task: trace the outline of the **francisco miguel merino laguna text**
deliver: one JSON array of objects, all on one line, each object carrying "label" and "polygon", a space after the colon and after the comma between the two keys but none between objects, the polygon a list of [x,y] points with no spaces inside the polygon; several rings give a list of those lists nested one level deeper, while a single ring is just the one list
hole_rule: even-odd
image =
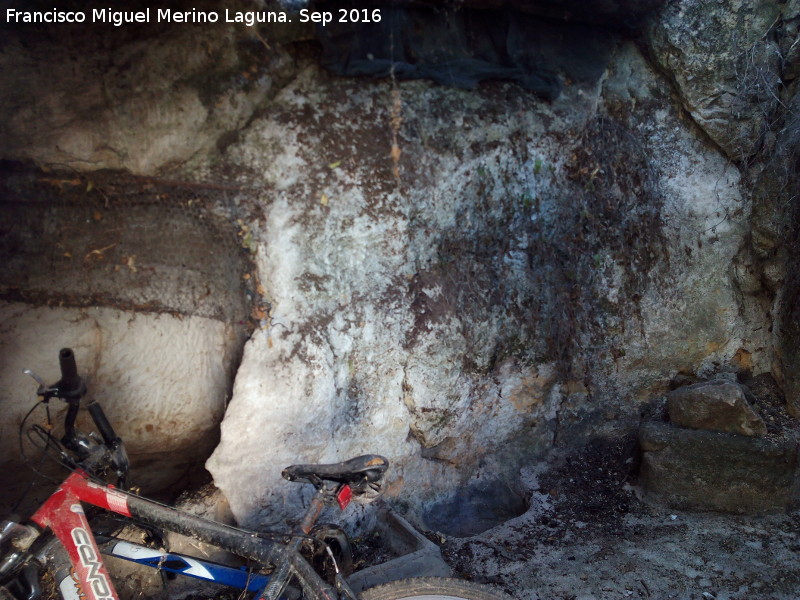
[{"label": "francisco miguel merino laguna text", "polygon": [[[44,11],[23,11],[9,8],[5,10],[7,23],[87,23],[87,13],[89,17],[88,21],[94,23],[108,23],[117,26],[132,23],[150,23],[153,15],[156,22],[187,23],[215,23],[221,20],[218,11],[199,11],[195,9],[180,11],[169,9],[147,9],[139,11],[121,11],[109,9],[93,9],[90,13],[83,11],[63,11],[57,8]],[[292,22],[283,11],[232,11],[225,9],[223,22],[232,23],[243,23],[250,26],[260,23],[281,23]],[[316,20],[310,15],[306,15],[307,21]],[[304,21],[302,14],[300,21]]]}]

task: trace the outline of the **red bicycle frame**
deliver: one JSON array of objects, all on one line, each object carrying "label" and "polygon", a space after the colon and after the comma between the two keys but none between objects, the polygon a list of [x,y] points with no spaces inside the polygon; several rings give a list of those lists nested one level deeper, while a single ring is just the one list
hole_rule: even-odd
[{"label": "red bicycle frame", "polygon": [[[66,550],[72,569],[69,580],[73,585],[74,593],[82,600],[118,600],[118,596],[104,564],[81,503],[86,503],[164,529],[189,536],[263,565],[273,565],[277,571],[267,578],[267,585],[262,592],[262,598],[277,599],[290,574],[297,576],[311,596],[320,600],[334,600],[339,594],[320,577],[298,551],[302,540],[309,532],[329,497],[335,497],[342,509],[349,503],[351,496],[350,485],[320,486],[300,527],[301,536],[286,535],[292,540],[284,545],[258,536],[253,533],[202,518],[117,489],[110,485],[93,482],[85,471],[77,470],[72,473],[30,519],[40,527],[50,529]],[[62,589],[62,596],[73,597],[69,589]]]},{"label": "red bicycle frame", "polygon": [[[335,465],[293,465],[284,469],[283,476],[290,481],[312,484],[318,489],[298,530],[284,534],[261,535],[205,519],[116,488],[109,484],[93,482],[86,470],[75,470],[30,518],[43,531],[48,528],[65,549],[71,568],[59,584],[73,582],[74,586],[65,585],[61,595],[72,597],[75,593],[82,600],[118,600],[118,596],[104,563],[82,505],[87,503],[134,520],[146,527],[178,533],[215,546],[259,565],[258,570],[272,569],[271,574],[258,573],[258,585],[265,584],[258,597],[267,600],[278,600],[291,579],[296,579],[308,597],[317,600],[333,600],[339,597],[338,589],[351,599],[356,597],[337,568],[335,588],[328,584],[300,552],[302,542],[310,536],[313,526],[325,506],[336,501],[343,510],[350,501],[354,485],[360,492],[371,486],[376,490],[389,462],[379,455],[363,455]],[[120,482],[125,480],[129,465],[122,441],[115,433],[99,404],[95,400],[86,407],[103,439],[103,444],[92,444],[86,436],[79,437],[74,424],[87,386],[78,374],[73,350],[65,348],[58,353],[62,379],[49,387],[36,375],[27,370],[39,384],[37,393],[45,404],[52,398],[61,398],[69,404],[64,423],[65,434],[61,446],[76,453],[84,465],[95,464],[101,473],[113,466]],[[0,576],[22,574],[30,579],[28,559],[32,556],[40,563],[55,562],[67,567],[63,553],[48,554],[52,537],[49,533],[40,538],[34,527],[22,527],[26,533],[14,552],[0,558]],[[8,520],[0,533],[0,542],[19,524]],[[37,432],[49,441],[52,436],[41,427]],[[38,590],[38,581],[29,581],[32,593]],[[238,571],[222,564],[217,571]],[[210,581],[219,581],[208,572]],[[236,579],[230,586],[240,587]]]},{"label": "red bicycle frame", "polygon": [[102,559],[81,503],[85,502],[128,517],[132,516],[128,506],[128,496],[108,486],[92,483],[84,471],[74,471],[30,519],[41,527],[51,529],[66,550],[74,569],[75,582],[79,588],[79,596],[92,600],[114,600],[118,597]]}]

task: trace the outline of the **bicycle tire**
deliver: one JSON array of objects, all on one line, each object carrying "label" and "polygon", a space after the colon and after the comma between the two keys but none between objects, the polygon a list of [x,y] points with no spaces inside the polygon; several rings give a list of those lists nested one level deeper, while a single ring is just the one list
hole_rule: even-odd
[{"label": "bicycle tire", "polygon": [[360,595],[360,600],[507,600],[514,600],[508,595],[488,586],[450,578],[427,577],[404,579],[380,585],[363,591]]}]

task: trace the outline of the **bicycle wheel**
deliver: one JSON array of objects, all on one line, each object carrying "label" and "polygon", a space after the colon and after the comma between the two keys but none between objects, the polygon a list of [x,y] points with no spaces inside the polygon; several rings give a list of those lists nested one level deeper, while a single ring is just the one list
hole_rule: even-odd
[{"label": "bicycle wheel", "polygon": [[455,579],[430,577],[431,578],[417,578],[400,580],[377,586],[363,591],[360,596],[360,600],[403,600],[407,599],[424,600],[512,600],[511,597],[491,587]]}]

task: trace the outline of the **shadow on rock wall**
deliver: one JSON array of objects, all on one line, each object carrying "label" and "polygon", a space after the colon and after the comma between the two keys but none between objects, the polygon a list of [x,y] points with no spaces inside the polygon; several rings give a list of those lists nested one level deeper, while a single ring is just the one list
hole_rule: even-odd
[{"label": "shadow on rock wall", "polygon": [[[207,457],[218,440],[218,428],[250,323],[251,298],[256,297],[252,281],[248,289],[244,277],[250,266],[237,224],[224,212],[220,197],[236,190],[131,177],[122,173],[47,172],[19,164],[4,163],[0,183],[0,209],[4,216],[0,230],[0,346],[4,358],[0,370],[4,461],[21,461],[17,439],[22,417],[33,406],[35,386],[21,371],[30,367],[51,382],[57,379],[58,351],[62,346],[75,348],[81,375],[88,378],[90,397],[100,400],[132,457],[134,483],[151,490],[173,484]],[[38,452],[27,446],[26,458],[38,461]],[[55,421],[59,421],[62,408],[54,401]],[[23,480],[29,477],[27,470],[13,471]],[[41,411],[27,425],[44,419]]]},{"label": "shadow on rock wall", "polygon": [[[749,196],[739,141],[700,130],[743,100],[705,91],[726,90],[727,60],[704,62],[703,28],[695,24],[706,12],[702,0],[671,6],[653,18],[646,43],[650,57],[616,27],[634,3],[526,2],[518,14],[503,0],[476,0],[457,12],[439,2],[417,3],[403,11],[385,7],[386,17],[369,36],[359,26],[301,30],[205,28],[175,30],[151,43],[116,44],[108,54],[70,54],[70,67],[51,73],[54,38],[28,48],[16,38],[0,59],[25,76],[0,99],[13,131],[3,147],[4,156],[91,168],[104,165],[139,173],[184,172],[193,181],[222,174],[259,192],[120,175],[8,169],[2,207],[13,219],[3,232],[4,373],[49,362],[61,345],[72,345],[104,397],[120,397],[108,416],[131,427],[130,442],[145,462],[155,433],[165,442],[158,449],[198,460],[217,440],[216,424],[227,409],[219,446],[207,465],[240,521],[261,522],[298,507],[277,502],[280,468],[290,462],[340,460],[355,452],[384,451],[394,462],[392,494],[411,492],[420,504],[466,494],[454,513],[443,503],[433,511],[443,519],[478,509],[468,503],[480,490],[462,486],[478,471],[514,484],[520,466],[558,445],[581,445],[584,434],[631,426],[641,404],[679,372],[705,375],[748,367],[761,372],[773,356],[767,333],[773,314],[741,309],[730,264],[748,238]],[[736,41],[758,39],[773,5],[743,37],[736,28],[750,22],[749,6],[732,0],[714,13],[716,33],[733,7],[741,18],[710,47],[721,54]],[[249,310],[246,296],[265,302],[254,312],[260,326],[248,341],[229,407],[225,403]],[[54,127],[47,110],[36,120],[25,103],[56,108],[66,128]],[[40,346],[44,328],[58,331],[43,358],[25,351]],[[513,515],[526,505],[492,498],[500,515]],[[795,298],[780,276],[771,281],[773,297]],[[240,245],[257,258],[251,288],[241,284],[250,269]],[[787,238],[773,235],[762,273]],[[11,410],[2,437],[9,440],[21,416]],[[694,95],[715,98],[708,111],[693,109]],[[784,340],[792,340],[796,318],[787,310]],[[712,74],[699,85],[690,68],[700,65]],[[760,120],[736,127],[734,133],[758,131]],[[176,436],[177,423],[190,423],[191,435]],[[787,372],[792,371],[791,341],[786,341]],[[764,113],[757,101],[743,119]],[[148,367],[130,374],[145,355]],[[572,10],[579,20],[561,21]]]},{"label": "shadow on rock wall", "polygon": [[606,30],[585,25],[552,23],[514,11],[485,11],[465,9],[384,8],[380,23],[335,23],[319,29],[318,36],[323,48],[321,64],[338,75],[350,76],[395,77],[399,79],[430,79],[440,84],[470,89],[487,80],[510,80],[545,99],[554,100],[561,92],[563,75],[571,81],[593,82],[602,75],[611,50],[610,35]]},{"label": "shadow on rock wall", "polygon": [[796,417],[800,417],[800,336],[800,200],[800,178],[797,173],[800,166],[800,120],[796,111],[800,104],[800,95],[795,97],[785,123],[777,136],[777,151],[770,159],[756,189],[758,203],[754,211],[752,249],[755,258],[760,287],[775,303],[769,308],[776,311],[776,357],[775,372],[784,388],[790,413]]}]

